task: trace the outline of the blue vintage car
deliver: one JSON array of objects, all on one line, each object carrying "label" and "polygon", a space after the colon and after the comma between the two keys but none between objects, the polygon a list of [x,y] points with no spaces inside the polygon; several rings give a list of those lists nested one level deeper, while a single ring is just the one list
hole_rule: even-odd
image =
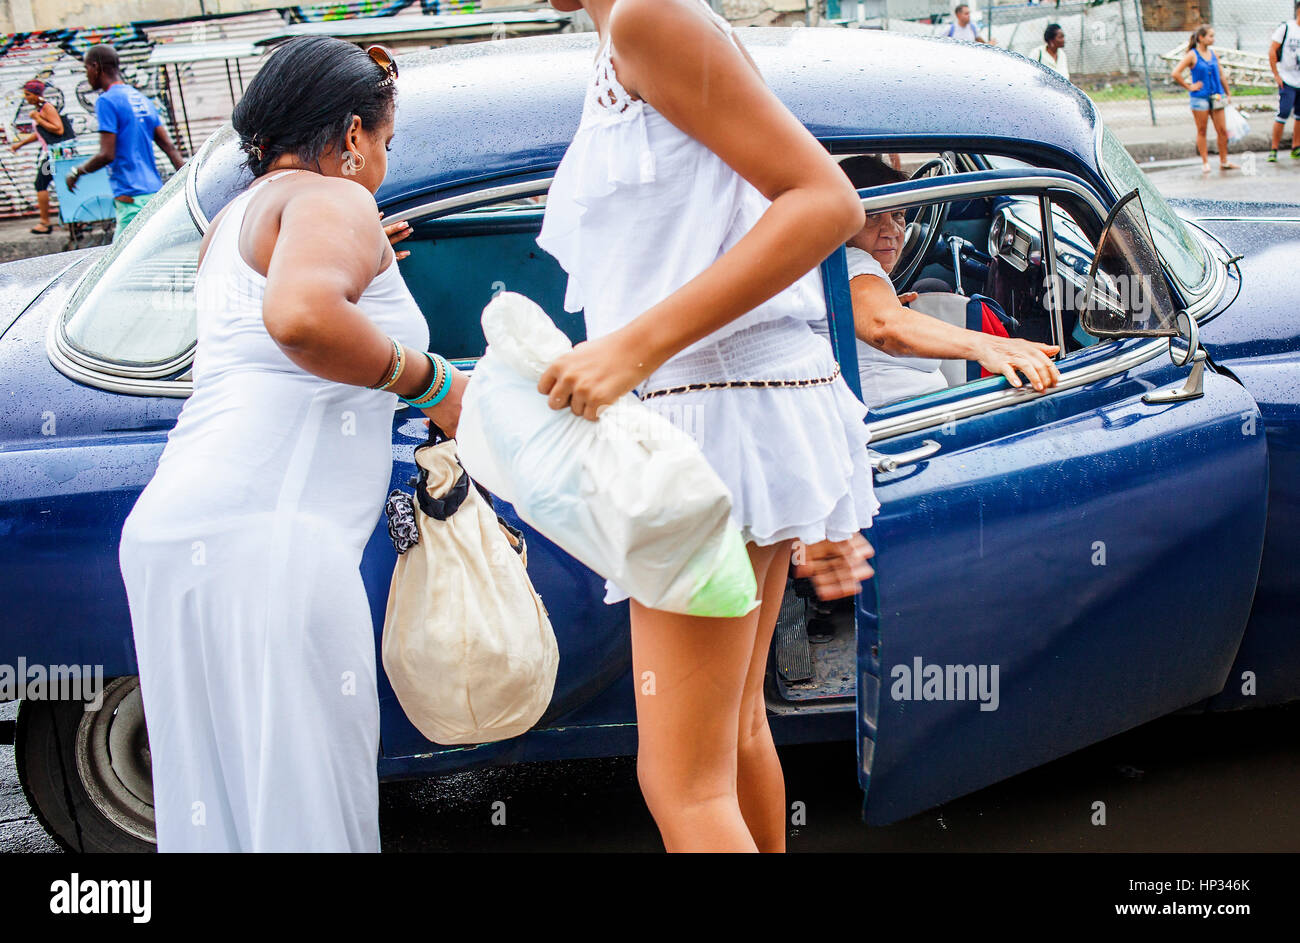
[{"label": "blue vintage car", "polygon": [[[875,408],[870,419],[882,510],[870,532],[878,575],[811,645],[803,599],[788,594],[768,676],[767,700],[779,742],[855,739],[868,823],[890,823],[1171,712],[1276,704],[1300,696],[1300,318],[1300,204],[1168,204],[1149,184],[1082,93],[1046,69],[998,49],[857,30],[745,30],[742,35],[771,86],[833,154],[899,153],[915,177],[862,193],[867,209],[905,208],[911,224],[895,278],[901,291],[923,276],[996,301],[1014,334],[1063,344],[1060,386],[1043,395],[979,376],[977,364],[944,364],[949,389]],[[15,745],[21,780],[40,819],[63,844],[84,849],[148,848],[152,837],[151,776],[128,612],[116,556],[120,526],[154,466],[188,390],[196,334],[191,296],[198,244],[211,219],[247,181],[232,131],[217,131],[115,245],[0,267],[0,664],[100,665],[109,681],[100,708],[28,698],[19,711]],[[414,223],[402,272],[430,322],[433,347],[470,369],[484,347],[478,313],[497,290],[518,290],[538,300],[573,339],[584,335],[581,317],[562,312],[564,273],[536,244],[548,183],[577,124],[596,36],[579,34],[444,48],[402,60],[397,137],[379,202],[389,219]],[[381,675],[382,777],[430,776],[487,764],[633,753],[636,739],[626,606],[602,604],[602,580],[500,506],[504,518],[527,534],[530,574],[551,612],[562,655],[552,706],[534,731],[511,741],[471,747],[434,745],[413,729]],[[852,386],[858,374],[843,250],[822,265],[835,351]],[[379,520],[362,564],[378,637],[395,553]],[[404,407],[393,416],[393,485],[406,485],[423,416]]]}]

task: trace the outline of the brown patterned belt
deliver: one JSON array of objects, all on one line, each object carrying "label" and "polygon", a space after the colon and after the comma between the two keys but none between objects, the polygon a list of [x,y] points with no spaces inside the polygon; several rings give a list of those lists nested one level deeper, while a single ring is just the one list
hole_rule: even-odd
[{"label": "brown patterned belt", "polygon": [[642,401],[662,396],[698,391],[731,388],[802,388],[832,383],[841,375],[838,363],[830,376],[796,380],[742,380],[701,382],[651,391],[640,395]]}]

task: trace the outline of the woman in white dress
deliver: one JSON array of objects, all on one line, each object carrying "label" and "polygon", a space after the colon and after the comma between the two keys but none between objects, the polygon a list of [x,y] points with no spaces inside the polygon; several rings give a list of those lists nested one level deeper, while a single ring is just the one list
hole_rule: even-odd
[{"label": "woman in white dress", "polygon": [[[733,515],[748,544],[763,604],[745,618],[693,618],[630,604],[639,740],[637,777],[668,850],[784,850],[786,829],[784,785],[762,698],[765,664],[795,541],[822,548],[806,569],[825,599],[852,595],[870,574],[870,549],[861,535],[875,511],[863,408],[839,375],[830,346],[809,324],[827,316],[817,264],[863,225],[861,204],[832,159],[769,90],[727,24],[701,0],[551,0],[560,10],[586,9],[601,39],[580,125],[550,188],[540,244],[569,272],[566,309],[585,311],[588,340],[550,366],[538,385],[552,406],[594,419],[598,410],[635,387],[646,403],[692,434],[733,495]],[[610,583],[607,602],[628,598]]]},{"label": "woman in white dress", "polygon": [[393,125],[396,66],[379,46],[367,51],[333,38],[303,37],[277,48],[249,86],[232,117],[256,179],[214,219],[201,248],[196,291],[198,337],[191,394],[167,440],[157,470],[124,525],[119,558],[130,605],[152,758],[159,851],[378,851],[378,727],[374,626],[359,570],[362,551],[380,515],[390,477],[394,393],[420,407],[449,434],[455,428],[466,378],[426,352],[428,328],[400,273],[373,197],[384,177]]}]

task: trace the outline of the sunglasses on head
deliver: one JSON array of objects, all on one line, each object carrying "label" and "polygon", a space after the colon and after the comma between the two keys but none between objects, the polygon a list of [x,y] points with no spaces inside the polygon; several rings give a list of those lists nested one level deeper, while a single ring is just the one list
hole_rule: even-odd
[{"label": "sunglasses on head", "polygon": [[395,81],[398,76],[398,68],[391,52],[383,46],[378,44],[369,46],[366,50],[371,59],[385,71],[385,75],[381,82],[386,84]]}]

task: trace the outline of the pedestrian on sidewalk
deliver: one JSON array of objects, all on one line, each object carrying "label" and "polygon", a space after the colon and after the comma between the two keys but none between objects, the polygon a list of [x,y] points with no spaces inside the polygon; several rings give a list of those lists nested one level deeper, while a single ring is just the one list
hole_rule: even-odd
[{"label": "pedestrian on sidewalk", "polygon": [[973,20],[969,5],[962,3],[954,8],[954,18],[940,34],[945,37],[965,41],[991,45],[996,45],[996,42],[986,37],[982,32],[981,24]]},{"label": "pedestrian on sidewalk", "polygon": [[76,141],[70,123],[54,104],[44,98],[45,82],[40,79],[32,79],[23,84],[24,101],[34,109],[30,114],[34,124],[34,131],[20,138],[9,147],[15,154],[20,148],[34,141],[40,142],[42,152],[37,164],[35,187],[40,224],[30,229],[33,234],[50,234],[53,230],[50,213],[49,187],[52,181],[54,151],[61,151],[66,142]]},{"label": "pedestrian on sidewalk", "polygon": [[1291,159],[1300,159],[1300,0],[1296,0],[1293,20],[1280,25],[1272,36],[1269,52],[1269,63],[1279,90],[1279,107],[1272,131],[1271,148],[1267,158],[1269,162],[1276,162],[1286,120],[1293,115]]},{"label": "pedestrian on sidewalk", "polygon": [[1053,23],[1047,26],[1044,32],[1044,44],[1036,49],[1032,55],[1035,60],[1060,74],[1065,80],[1069,81],[1070,77],[1066,54],[1064,49],[1065,43],[1065,34],[1063,29],[1059,24]]},{"label": "pedestrian on sidewalk", "polygon": [[100,140],[99,152],[69,174],[66,181],[70,191],[74,191],[80,177],[107,165],[117,224],[113,239],[117,240],[130,222],[163,185],[154,161],[153,144],[157,143],[177,170],[183,164],[183,158],[173,143],[154,106],[140,91],[126,84],[121,77],[118,55],[111,45],[99,44],[89,48],[84,56],[85,73],[91,88],[101,93],[94,105]]},{"label": "pedestrian on sidewalk", "polygon": [[[1212,118],[1216,132],[1220,171],[1236,170],[1240,167],[1228,160],[1228,138],[1224,110],[1231,101],[1221,64],[1211,48],[1215,40],[1214,28],[1208,25],[1202,25],[1192,33],[1188,43],[1188,51],[1172,72],[1173,80],[1189,91],[1191,108],[1197,133],[1197,149],[1202,161],[1202,173],[1209,173],[1207,126]],[[1183,75],[1190,71],[1190,80]]]}]

